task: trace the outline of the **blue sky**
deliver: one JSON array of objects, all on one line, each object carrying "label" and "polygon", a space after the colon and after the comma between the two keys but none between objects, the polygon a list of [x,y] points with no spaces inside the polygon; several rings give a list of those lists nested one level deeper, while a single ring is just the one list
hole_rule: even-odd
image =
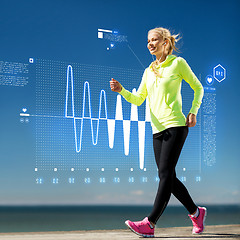
[{"label": "blue sky", "polygon": [[[148,30],[157,26],[162,26],[182,35],[179,55],[186,59],[197,76],[201,74],[203,78],[211,72],[213,67],[220,63],[227,69],[227,78],[223,82],[215,84],[217,95],[217,161],[214,167],[205,167],[202,172],[202,182],[198,185],[188,182],[186,184],[194,198],[200,203],[217,204],[240,204],[239,150],[238,146],[240,129],[238,122],[240,116],[238,104],[238,90],[240,86],[238,79],[239,36],[240,32],[238,25],[239,19],[239,4],[238,0],[222,1],[171,1],[171,5],[168,1],[151,2],[147,1],[116,1],[104,0],[96,1],[58,0],[43,1],[29,0],[2,0],[0,11],[0,61],[21,62],[27,62],[29,57],[73,63],[97,65],[141,70],[142,67],[130,51],[124,50],[121,44],[109,53],[97,39],[97,29],[101,28],[118,30],[122,34],[127,36],[130,45],[145,67],[151,63],[151,57],[146,47]],[[33,170],[35,165],[35,150],[32,146],[35,141],[35,125],[23,126],[19,124],[19,112],[24,104],[34,109],[35,103],[35,96],[34,83],[30,87],[20,88],[0,85],[0,104],[3,114],[0,121],[1,130],[0,143],[0,187],[1,197],[0,204],[131,204],[152,204],[155,195],[157,184],[132,184],[106,185],[92,184],[88,185],[80,184],[71,185],[65,184],[54,185],[50,184],[36,185],[34,180],[36,176]],[[129,89],[137,87],[141,79],[126,84]],[[100,88],[107,89],[109,83],[105,82]],[[46,172],[44,176],[51,176],[51,172]],[[172,198],[172,204],[178,203]]]}]

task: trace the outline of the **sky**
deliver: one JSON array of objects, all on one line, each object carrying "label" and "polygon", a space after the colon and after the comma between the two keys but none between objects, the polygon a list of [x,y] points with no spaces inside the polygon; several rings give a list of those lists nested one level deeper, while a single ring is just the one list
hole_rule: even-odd
[{"label": "sky", "polygon": [[[145,183],[138,181],[131,184],[124,180],[117,184],[112,183],[100,184],[93,179],[103,177],[127,179],[130,173],[126,170],[132,158],[136,160],[137,149],[130,153],[130,160],[123,158],[119,168],[125,169],[116,174],[109,171],[101,172],[101,161],[110,161],[104,166],[113,166],[112,161],[121,161],[122,149],[115,148],[114,153],[104,147],[108,138],[105,132],[105,140],[95,147],[85,147],[92,142],[90,134],[84,138],[83,149],[80,155],[68,149],[74,146],[72,125],[54,119],[30,118],[30,124],[21,124],[19,115],[23,107],[28,108],[31,114],[44,113],[50,115],[58,115],[65,106],[58,101],[66,96],[60,90],[65,88],[66,81],[61,82],[62,74],[66,74],[66,70],[69,63],[73,68],[75,79],[88,77],[92,95],[92,101],[98,101],[101,89],[106,90],[109,116],[114,116],[116,94],[110,92],[108,82],[104,77],[114,75],[130,90],[138,87],[143,70],[151,63],[152,59],[146,47],[148,30],[160,26],[168,28],[174,33],[179,33],[183,37],[179,43],[180,52],[179,56],[185,58],[197,76],[201,75],[201,83],[205,83],[205,76],[212,73],[212,68],[219,64],[226,68],[227,75],[224,81],[215,83],[217,103],[217,140],[216,163],[212,166],[203,166],[201,172],[201,182],[187,181],[186,185],[196,202],[206,204],[240,204],[240,183],[239,139],[240,127],[238,123],[240,116],[238,104],[238,57],[240,52],[238,45],[240,33],[238,25],[240,4],[238,0],[222,1],[180,1],[174,0],[170,3],[166,1],[133,1],[96,0],[92,1],[68,0],[21,0],[0,0],[0,62],[28,63],[28,73],[21,75],[29,77],[27,86],[20,87],[0,85],[0,104],[2,112],[0,122],[0,190],[1,196],[0,205],[41,205],[52,204],[56,205],[77,204],[152,204],[157,188],[157,182],[152,181]],[[43,169],[54,166],[57,157],[65,167],[67,159],[77,166],[76,159],[80,157],[83,163],[79,168],[87,166],[84,161],[90,161],[92,168],[97,167],[99,171],[55,172]],[[124,43],[117,43],[113,49],[108,50],[109,42],[97,38],[98,28],[114,30],[127,37],[129,46]],[[146,165],[154,169],[150,128],[149,128],[146,154],[150,156]],[[152,172],[135,171],[135,179],[158,174]],[[90,176],[93,181],[90,185],[78,182]],[[76,183],[72,185],[62,180],[74,176]],[[57,185],[47,181],[55,177],[61,179]],[[98,103],[92,105],[94,114],[98,111]],[[42,185],[36,183],[40,178],[47,179]],[[33,171],[37,165],[44,170],[37,172]],[[179,204],[173,197],[170,204]],[[33,58],[35,62],[29,64],[29,58]],[[194,171],[187,176],[191,180]],[[61,134],[60,127],[67,133]],[[130,107],[124,101],[122,106]],[[117,139],[115,145],[122,143]],[[132,129],[137,132],[137,126]],[[137,141],[137,135],[133,139]],[[44,139],[45,143],[38,139]],[[39,85],[40,79],[43,84]]]}]

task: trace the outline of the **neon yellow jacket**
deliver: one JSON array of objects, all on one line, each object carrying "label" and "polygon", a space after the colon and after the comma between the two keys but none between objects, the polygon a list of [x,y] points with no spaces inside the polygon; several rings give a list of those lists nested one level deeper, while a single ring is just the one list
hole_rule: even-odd
[{"label": "neon yellow jacket", "polygon": [[182,126],[186,126],[186,118],[182,112],[182,107],[181,84],[183,78],[186,81],[194,91],[194,97],[191,108],[189,112],[196,115],[201,104],[204,92],[203,87],[185,60],[181,57],[177,57],[174,55],[168,55],[165,61],[158,68],[161,77],[156,77],[156,76],[152,69],[152,64],[147,68],[145,69],[140,86],[135,95],[122,87],[120,94],[130,103],[140,106],[148,96],[151,119],[152,133],[157,133],[171,127]]}]

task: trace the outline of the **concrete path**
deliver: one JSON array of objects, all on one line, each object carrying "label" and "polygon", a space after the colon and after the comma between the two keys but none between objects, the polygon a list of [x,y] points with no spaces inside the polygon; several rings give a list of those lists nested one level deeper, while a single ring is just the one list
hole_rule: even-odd
[{"label": "concrete path", "polygon": [[[60,232],[51,232],[29,233],[0,233],[0,240],[109,240],[138,239],[142,239],[142,237],[137,236],[129,230],[100,230],[98,231],[82,231]],[[191,233],[192,227],[161,228],[157,228],[155,231],[155,239],[165,239],[169,240],[173,239],[178,240],[186,239],[188,240],[193,239],[210,240],[238,239],[240,239],[240,225],[218,225],[216,226],[207,226],[204,233],[200,235],[192,235]]]}]

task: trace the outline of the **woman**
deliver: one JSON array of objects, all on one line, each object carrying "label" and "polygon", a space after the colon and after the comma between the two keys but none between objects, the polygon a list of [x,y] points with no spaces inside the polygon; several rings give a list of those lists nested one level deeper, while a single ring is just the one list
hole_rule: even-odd
[{"label": "woman", "polygon": [[[156,223],[166,207],[170,199],[171,193],[185,206],[193,223],[193,234],[197,234],[203,232],[204,226],[204,220],[206,216],[206,208],[196,206],[183,183],[177,179],[175,169],[179,156],[188,133],[188,127],[194,127],[196,124],[196,116],[201,104],[203,95],[203,87],[187,63],[183,58],[172,55],[173,50],[177,50],[175,46],[178,35],[172,35],[168,29],[162,28],[154,28],[148,32],[148,42],[147,46],[151,54],[156,56],[156,60],[151,63],[149,67],[145,69],[140,86],[136,94],[133,94],[123,88],[123,87],[116,79],[111,79],[110,84],[111,90],[119,93],[129,102],[140,106],[148,96],[151,119],[151,123],[153,135],[153,143],[154,153],[160,180],[157,193],[152,211],[149,216],[138,222],[125,221],[125,223],[132,231],[141,236],[146,237],[154,237],[154,228]],[[182,112],[181,83],[183,78],[188,83],[194,91],[194,98],[187,119]]]}]

